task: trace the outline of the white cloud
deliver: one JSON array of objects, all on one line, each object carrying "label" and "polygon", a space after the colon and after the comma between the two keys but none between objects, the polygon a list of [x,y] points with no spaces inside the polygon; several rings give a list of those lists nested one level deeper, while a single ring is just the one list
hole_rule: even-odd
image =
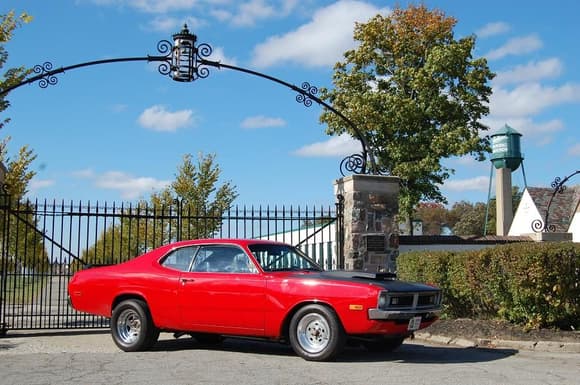
[{"label": "white cloud", "polygon": [[88,179],[93,178],[95,175],[93,170],[91,169],[82,169],[84,170],[80,170],[72,172],[72,176],[77,178]]},{"label": "white cloud", "polygon": [[506,117],[505,119],[497,118],[491,116],[481,121],[491,129],[486,133],[492,134],[506,124],[513,128],[524,136],[528,136],[537,137],[554,134],[564,129],[564,125],[562,121],[558,119],[554,119],[543,122],[534,122],[531,118],[523,117],[516,118],[512,117]]},{"label": "white cloud", "polygon": [[354,47],[353,34],[355,22],[366,22],[372,17],[380,13],[388,13],[386,9],[380,9],[370,4],[360,1],[342,0],[315,12],[311,22],[300,27],[296,30],[281,36],[274,36],[255,47],[251,66],[264,68],[281,63],[292,62],[311,67],[322,66],[332,66],[340,59],[345,51]]},{"label": "white cloud", "polygon": [[267,19],[276,15],[276,11],[275,8],[267,4],[265,0],[250,0],[250,1],[242,3],[239,6],[237,14],[233,15],[231,20],[234,25],[241,26],[251,26],[255,24],[257,20]]},{"label": "white cloud", "polygon": [[490,99],[490,112],[495,118],[502,117],[525,117],[537,114],[549,107],[565,103],[576,103],[580,102],[580,84],[567,83],[559,87],[546,87],[536,83],[527,83],[510,90],[499,87],[494,88],[493,93]]},{"label": "white cloud", "polygon": [[453,191],[487,191],[489,186],[489,177],[483,176],[474,177],[474,178],[459,180],[448,180],[443,184],[443,189]]},{"label": "white cloud", "polygon": [[508,23],[502,22],[493,22],[487,24],[478,30],[476,31],[476,35],[481,38],[484,38],[502,34],[509,31],[510,27]]},{"label": "white cloud", "polygon": [[339,136],[332,137],[328,140],[323,142],[319,142],[304,146],[294,152],[295,155],[303,157],[324,157],[347,156],[356,153],[360,153],[362,149],[361,144],[358,140],[356,140],[346,133]]},{"label": "white cloud", "polygon": [[184,24],[187,24],[188,28],[191,33],[195,33],[194,31],[206,25],[207,23],[203,21],[193,17],[179,18],[162,15],[156,17],[148,22],[147,30],[150,30],[158,32],[169,32],[174,33],[179,32],[183,28]]},{"label": "white cloud", "polygon": [[123,199],[136,199],[154,191],[162,189],[169,185],[171,181],[162,181],[149,177],[132,177],[134,176],[122,172],[114,171],[110,171],[96,177],[94,182],[96,187],[106,189],[119,191]]},{"label": "white cloud", "polygon": [[193,115],[192,110],[184,110],[172,112],[167,111],[164,106],[156,105],[147,109],[139,116],[138,121],[141,126],[155,131],[170,132],[175,132],[177,129],[189,126],[193,123],[192,115]]},{"label": "white cloud", "polygon": [[260,115],[260,116],[249,117],[243,120],[241,124],[241,128],[251,129],[260,128],[277,127],[281,127],[286,125],[286,123],[283,119],[279,118],[268,117]]},{"label": "white cloud", "polygon": [[557,77],[563,73],[563,65],[558,58],[551,58],[540,62],[533,61],[523,65],[516,66],[515,68],[502,72],[498,72],[496,77],[493,80],[494,85],[499,85],[514,84],[538,81],[538,80]]},{"label": "white cloud", "polygon": [[529,53],[537,50],[542,47],[543,43],[537,36],[533,35],[528,35],[528,36],[512,38],[502,46],[498,48],[487,53],[485,56],[488,60],[493,60],[502,58],[506,56],[513,55],[519,55]]},{"label": "white cloud", "polygon": [[[299,3],[298,0],[285,0],[276,2],[261,0],[251,0],[244,2],[239,2],[236,9],[228,9],[220,8],[210,10],[210,14],[218,20],[222,22],[228,22],[236,26],[253,26],[258,22],[262,20],[278,18],[286,16],[294,10]],[[225,5],[229,5],[232,3],[224,2]]]},{"label": "white cloud", "polygon": [[214,47],[212,53],[208,58],[208,60],[215,61],[226,64],[233,65],[237,65],[237,62],[235,58],[230,58],[226,56],[223,48],[221,47]]},{"label": "white cloud", "polygon": [[578,143],[572,146],[568,149],[568,154],[574,156],[580,156],[580,143]]},{"label": "white cloud", "polygon": [[114,5],[131,7],[143,12],[150,13],[164,13],[172,11],[180,11],[192,9],[195,5],[199,4],[199,0],[93,0],[94,3],[98,5]]},{"label": "white cloud", "polygon": [[55,185],[56,181],[49,179],[37,179],[33,178],[30,182],[29,187],[31,191],[35,191]]}]

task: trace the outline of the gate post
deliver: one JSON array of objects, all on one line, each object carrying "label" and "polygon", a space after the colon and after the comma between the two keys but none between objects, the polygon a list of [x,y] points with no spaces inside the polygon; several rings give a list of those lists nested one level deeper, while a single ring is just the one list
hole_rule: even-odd
[{"label": "gate post", "polygon": [[398,212],[399,178],[390,176],[364,175],[357,174],[341,178],[335,181],[334,186],[335,195],[344,197],[344,238],[342,254],[345,259],[338,266],[347,270],[384,271],[396,272],[396,258],[398,254],[398,228],[395,218]]},{"label": "gate post", "polygon": [[0,332],[0,336],[6,334],[8,327],[6,320],[6,300],[7,288],[8,258],[9,218],[10,199],[4,183],[7,170],[3,163],[0,160],[0,254]]}]

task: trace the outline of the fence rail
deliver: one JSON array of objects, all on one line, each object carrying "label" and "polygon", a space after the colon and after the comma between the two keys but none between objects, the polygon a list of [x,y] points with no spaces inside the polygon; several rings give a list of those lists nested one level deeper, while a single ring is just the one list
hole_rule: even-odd
[{"label": "fence rail", "polygon": [[158,246],[182,239],[211,238],[236,238],[269,239],[285,242],[299,247],[327,269],[336,269],[342,265],[341,244],[341,204],[327,207],[237,206],[218,212],[201,212],[176,200],[171,206],[153,206],[145,204],[123,204],[41,201],[12,202],[7,194],[0,194],[0,327],[4,332],[9,329],[56,329],[108,327],[108,319],[75,312],[67,303],[66,287],[74,271],[91,265],[118,263],[135,257]]}]

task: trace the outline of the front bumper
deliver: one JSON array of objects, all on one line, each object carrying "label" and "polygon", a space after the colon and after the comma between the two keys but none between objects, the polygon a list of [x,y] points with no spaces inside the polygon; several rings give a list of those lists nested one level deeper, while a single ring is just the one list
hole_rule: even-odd
[{"label": "front bumper", "polygon": [[368,310],[368,315],[369,319],[374,320],[407,320],[413,317],[420,316],[424,319],[429,319],[440,316],[439,315],[442,309],[438,308],[421,309],[393,310],[386,310],[374,308]]}]

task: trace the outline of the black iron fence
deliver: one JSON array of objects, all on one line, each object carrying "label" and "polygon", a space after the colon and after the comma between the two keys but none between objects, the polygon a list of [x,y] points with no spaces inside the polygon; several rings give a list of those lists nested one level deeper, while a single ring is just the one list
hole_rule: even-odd
[{"label": "black iron fence", "polygon": [[123,204],[41,201],[13,202],[7,194],[0,194],[0,327],[3,333],[11,329],[52,329],[109,327],[107,319],[76,312],[68,306],[66,289],[73,272],[93,265],[118,263],[135,257],[162,244],[184,239],[209,238],[235,238],[272,239],[298,246],[328,270],[342,267],[342,202],[330,207],[238,206],[225,210],[216,209],[202,212],[177,200],[169,205],[155,207],[145,203]]}]

